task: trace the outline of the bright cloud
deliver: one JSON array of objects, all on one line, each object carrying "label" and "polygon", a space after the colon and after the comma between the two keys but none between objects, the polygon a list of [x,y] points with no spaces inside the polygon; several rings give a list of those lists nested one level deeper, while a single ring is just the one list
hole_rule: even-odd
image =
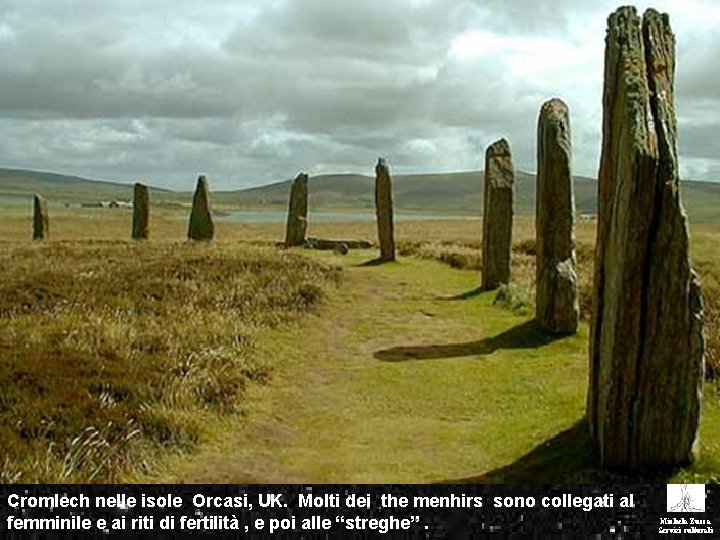
[{"label": "bright cloud", "polygon": [[[534,170],[537,111],[544,100],[560,96],[571,108],[575,173],[592,176],[597,172],[600,144],[602,80],[606,16],[617,7],[615,0],[533,0],[295,0],[249,1],[141,0],[0,0],[0,166],[48,170],[130,182],[141,178],[166,187],[188,187],[199,171],[210,175],[216,188],[230,189],[293,177],[298,172],[371,172],[378,155],[386,156],[396,173],[462,170],[482,167],[484,147],[501,136],[510,139],[517,168]],[[677,91],[681,168],[686,177],[720,181],[720,71],[713,69],[720,54],[720,4],[715,0],[658,0],[652,5],[669,13],[678,44]]]}]

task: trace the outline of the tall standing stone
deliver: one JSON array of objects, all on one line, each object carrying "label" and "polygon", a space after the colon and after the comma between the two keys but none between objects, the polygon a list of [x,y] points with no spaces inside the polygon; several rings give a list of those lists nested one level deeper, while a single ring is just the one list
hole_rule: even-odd
[{"label": "tall standing stone", "polygon": [[149,235],[149,191],[146,185],[139,183],[134,183],[133,210],[132,233],[132,239],[147,239]]},{"label": "tall standing stone", "polygon": [[380,261],[395,261],[395,255],[393,204],[392,181],[388,166],[383,158],[379,158],[376,168],[375,196],[378,233],[380,245]]},{"label": "tall standing stone", "polygon": [[579,318],[578,285],[575,256],[573,183],[571,173],[571,134],[568,109],[565,103],[558,99],[553,99],[542,105],[538,121],[537,159],[536,228],[536,319],[546,331],[555,334],[570,334],[576,332]]},{"label": "tall standing stone", "polygon": [[288,215],[287,220],[285,245],[288,247],[304,245],[307,227],[308,201],[308,175],[304,173],[300,173],[294,181],[291,187]]},{"label": "tall standing stone", "polygon": [[699,282],[690,266],[688,230],[685,215],[680,203],[674,101],[675,41],[667,16],[648,9],[641,20],[633,7],[622,7],[609,17],[606,41],[602,155],[599,173],[599,199],[587,414],[591,434],[597,444],[603,465],[636,468],[686,464],[694,458],[700,410],[704,363],[703,308]]},{"label": "tall standing stone", "polygon": [[206,177],[202,175],[198,177],[196,189],[194,195],[188,230],[188,238],[193,240],[208,241],[213,239],[214,233],[214,224],[212,218],[210,204],[208,183]]},{"label": "tall standing stone", "polygon": [[49,219],[47,205],[47,201],[41,196],[38,194],[34,194],[33,215],[33,240],[44,240],[49,238]]},{"label": "tall standing stone", "polygon": [[483,216],[482,272],[482,289],[493,289],[504,283],[509,283],[510,277],[513,207],[514,172],[509,144],[505,139],[501,139],[488,146],[485,157],[484,209]]}]

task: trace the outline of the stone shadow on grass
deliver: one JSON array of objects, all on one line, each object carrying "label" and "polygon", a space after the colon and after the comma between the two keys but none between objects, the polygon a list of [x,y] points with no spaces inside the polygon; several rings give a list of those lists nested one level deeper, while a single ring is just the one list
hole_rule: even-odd
[{"label": "stone shadow on grass", "polygon": [[480,474],[461,478],[447,479],[437,483],[524,483],[543,484],[566,483],[599,483],[620,484],[643,483],[666,483],[673,471],[664,471],[625,473],[621,471],[607,471],[599,467],[594,448],[590,438],[586,420],[582,419],[572,426],[539,445],[512,463]]},{"label": "stone shadow on grass", "polygon": [[475,297],[485,292],[489,291],[480,286],[473,289],[456,295],[448,296],[440,296],[436,297],[437,300],[450,301],[454,301],[467,300]]},{"label": "stone shadow on grass", "polygon": [[493,292],[497,294],[499,293],[503,285],[498,286],[479,286],[467,291],[455,295],[447,296],[437,296],[435,300],[450,301],[457,301],[468,300],[478,296],[484,293]]},{"label": "stone shadow on grass", "polygon": [[415,360],[430,360],[435,359],[484,355],[490,354],[500,349],[534,349],[548,344],[565,336],[557,336],[546,333],[534,319],[509,329],[495,336],[479,340],[467,342],[431,345],[403,346],[376,351],[373,356],[379,360],[389,362],[399,362]]},{"label": "stone shadow on grass", "polygon": [[398,261],[395,260],[391,261],[384,260],[378,257],[379,258],[372,259],[356,265],[358,267],[371,267],[394,263]]}]

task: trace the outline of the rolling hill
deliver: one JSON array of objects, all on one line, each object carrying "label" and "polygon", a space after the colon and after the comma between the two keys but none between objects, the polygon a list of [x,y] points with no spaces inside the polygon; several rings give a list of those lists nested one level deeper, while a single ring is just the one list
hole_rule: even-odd
[{"label": "rolling hill", "polygon": [[[394,202],[397,208],[404,211],[429,212],[465,215],[476,215],[482,207],[482,174],[479,170],[453,173],[393,175]],[[370,210],[374,209],[374,177],[352,174],[314,176],[309,179],[310,203],[311,208],[333,207],[364,208]],[[254,188],[222,194],[223,199],[235,204],[254,206],[286,204],[291,180]],[[533,211],[535,191],[534,175],[523,172],[516,172],[516,211],[524,215]],[[582,179],[591,185],[593,192],[595,183],[589,179]]]},{"label": "rolling hill", "polygon": [[[482,171],[466,171],[450,173],[394,175],[394,201],[398,211],[409,212],[471,216],[480,214],[482,206]],[[53,202],[79,202],[130,198],[133,192],[128,184],[93,180],[74,176],[15,169],[0,169],[0,197],[25,196],[40,192]],[[372,212],[374,208],[374,177],[356,174],[330,174],[311,177],[309,181],[311,211],[352,209]],[[253,208],[264,207],[283,208],[287,205],[291,179],[252,188],[232,191],[214,191],[212,195],[214,203],[226,206]],[[682,185],[682,198],[693,222],[720,222],[720,183],[684,181]],[[519,215],[530,215],[534,214],[535,176],[531,173],[516,170],[515,212]],[[576,175],[574,181],[577,212],[591,214],[596,211],[597,180]],[[190,203],[193,193],[152,188],[155,202],[172,203]]]},{"label": "rolling hill", "polygon": [[[482,182],[483,174],[480,170],[453,173],[400,175],[393,175],[395,207],[400,211],[460,215],[479,215],[482,207]],[[337,175],[319,175],[309,179],[309,202],[311,209],[316,210],[328,207],[362,208],[370,210],[374,209],[374,177],[352,174]],[[694,222],[720,222],[720,183],[685,181],[681,184],[683,201]],[[286,181],[239,191],[219,193],[214,196],[230,204],[246,206],[286,205],[291,183]],[[534,215],[535,193],[535,174],[516,170],[515,179],[515,213],[521,215]],[[574,176],[574,185],[577,212],[591,214],[597,211],[597,180],[588,177]]]},{"label": "rolling hill", "polygon": [[[60,200],[64,202],[85,201],[89,202],[104,199],[130,199],[132,195],[132,186],[124,183],[94,180],[75,176],[45,172],[15,169],[0,168],[0,196],[10,197],[19,196],[29,196],[35,193],[39,193],[51,200]],[[165,193],[173,193],[166,190],[155,189]]]}]

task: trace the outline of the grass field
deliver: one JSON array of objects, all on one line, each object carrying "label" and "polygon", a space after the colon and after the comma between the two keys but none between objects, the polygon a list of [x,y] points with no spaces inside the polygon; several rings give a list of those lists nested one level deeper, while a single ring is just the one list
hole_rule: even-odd
[{"label": "grass field", "polygon": [[[587,380],[587,324],[575,336],[551,340],[533,325],[534,235],[532,220],[520,219],[515,224],[512,301],[497,305],[494,293],[477,292],[480,220],[397,223],[400,262],[381,266],[363,265],[376,254],[370,249],[341,257],[328,252],[276,249],[272,245],[283,238],[283,224],[218,223],[216,243],[198,246],[185,242],[186,215],[172,210],[153,211],[149,243],[129,242],[130,213],[58,210],[52,215],[50,243],[31,243],[29,216],[16,210],[4,212],[0,228],[0,451],[3,481],[423,482],[428,481],[526,482],[629,481],[595,469],[582,421]],[[703,280],[708,318],[709,357],[717,360],[720,283],[719,228],[693,227],[692,259]],[[720,479],[720,409],[716,383],[706,384],[701,433],[701,458],[691,469],[667,473],[660,480],[713,481]],[[327,238],[375,239],[373,222],[311,224],[309,235]],[[594,223],[580,222],[577,232],[581,285],[585,299],[590,288]]]},{"label": "grass field", "polygon": [[[316,313],[264,341],[257,354],[274,362],[276,372],[268,385],[253,388],[249,397],[247,420],[192,457],[177,456],[153,475],[135,480],[171,482],[481,482],[540,483],[563,482],[712,481],[718,479],[720,450],[720,413],[714,384],[709,383],[701,435],[701,459],[690,469],[640,478],[603,472],[596,468],[583,421],[587,375],[587,325],[582,325],[578,336],[550,339],[532,323],[532,316],[522,309],[510,310],[494,305],[495,293],[476,293],[477,273],[453,268],[435,261],[406,258],[384,268],[365,265],[376,253],[358,250],[344,259],[345,283]],[[341,258],[326,252],[315,256],[333,264]]]}]

